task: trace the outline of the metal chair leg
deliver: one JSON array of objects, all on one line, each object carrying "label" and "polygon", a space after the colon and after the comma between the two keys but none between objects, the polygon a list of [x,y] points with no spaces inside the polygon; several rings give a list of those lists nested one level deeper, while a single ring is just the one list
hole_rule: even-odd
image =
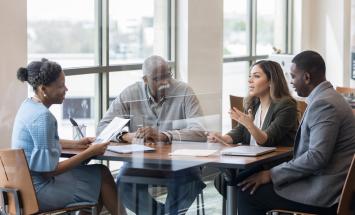
[{"label": "metal chair leg", "polygon": [[97,206],[92,206],[91,209],[91,214],[94,215],[98,215],[97,210]]},{"label": "metal chair leg", "polygon": [[205,215],[204,201],[204,198],[203,191],[202,189],[200,196],[201,194],[201,199],[202,211],[202,215]]},{"label": "metal chair leg", "polygon": [[[199,193],[196,199],[197,215],[200,215],[200,210],[202,211],[202,215],[205,215],[204,200],[203,191],[201,191],[200,195]],[[201,206],[200,203],[200,196],[201,198]]]},{"label": "metal chair leg", "polygon": [[199,201],[200,195],[199,193],[196,199],[198,201],[196,202],[197,210],[197,215],[200,215],[200,206]]}]

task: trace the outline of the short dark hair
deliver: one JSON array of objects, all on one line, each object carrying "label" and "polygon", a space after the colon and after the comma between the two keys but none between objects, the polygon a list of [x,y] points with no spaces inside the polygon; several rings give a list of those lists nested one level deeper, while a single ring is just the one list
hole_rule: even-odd
[{"label": "short dark hair", "polygon": [[307,50],[309,51],[304,51],[298,54],[292,59],[292,63],[294,63],[298,69],[302,70],[309,73],[311,77],[318,76],[324,77],[326,72],[326,66],[324,60],[320,54],[314,51],[313,51]]},{"label": "short dark hair", "polygon": [[26,81],[32,86],[34,91],[36,91],[37,87],[41,85],[48,85],[57,80],[62,70],[61,66],[57,63],[43,58],[41,61],[34,61],[28,64],[27,68],[22,67],[17,70],[17,77],[20,81],[24,82]]}]

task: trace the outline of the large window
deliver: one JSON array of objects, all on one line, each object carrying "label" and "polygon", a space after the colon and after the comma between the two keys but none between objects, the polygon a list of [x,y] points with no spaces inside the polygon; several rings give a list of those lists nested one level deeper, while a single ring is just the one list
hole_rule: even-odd
[{"label": "large window", "polygon": [[[37,60],[43,57],[59,62],[64,68],[86,66],[93,66],[98,64],[95,58],[97,44],[95,20],[95,1],[81,0],[72,1],[68,0],[53,0],[49,1],[43,0],[28,1],[28,61]],[[80,16],[77,10],[81,11]]]},{"label": "large window", "polygon": [[290,53],[291,49],[288,44],[290,39],[289,30],[292,27],[289,25],[291,16],[288,11],[292,1],[288,0],[224,0],[224,44],[223,48],[224,58],[223,76],[222,121],[223,131],[228,131],[231,127],[231,121],[227,113],[230,107],[229,100],[229,94],[246,97],[247,93],[247,83],[250,66],[257,60],[266,58],[271,54],[275,52],[286,53]]},{"label": "large window", "polygon": [[269,54],[273,52],[273,48],[278,49],[285,54],[286,50],[286,38],[287,34],[286,21],[287,23],[286,1],[282,0],[258,0],[257,3],[257,12],[256,35],[256,54],[259,55]]},{"label": "large window", "polygon": [[173,43],[171,39],[171,11],[173,0],[133,0],[129,1],[121,0],[78,0],[74,1],[64,0],[34,0],[28,2],[28,61],[39,60],[43,58],[58,62],[63,67],[66,77],[67,86],[69,90],[63,105],[53,105],[50,109],[57,118],[60,136],[64,138],[71,138],[72,133],[69,117],[76,118],[79,124],[85,124],[87,128],[86,133],[91,136],[95,135],[97,123],[108,106],[109,102],[119,94],[129,84],[139,80],[142,76],[140,71],[143,60],[150,55],[157,54],[172,62],[171,53]]},{"label": "large window", "polygon": [[247,23],[248,18],[247,14],[248,14],[247,0],[224,0],[224,47],[223,52],[225,57],[232,56],[244,56],[248,55],[248,40],[247,27],[248,27]]},{"label": "large window", "polygon": [[[167,57],[167,34],[168,26],[166,20],[166,7],[163,6],[163,1],[160,1],[160,5],[154,0],[130,0],[128,3],[127,0],[111,0],[109,7],[109,24],[109,42],[110,64],[134,63],[143,61],[149,55],[156,54]],[[141,5],[138,8],[137,5]]]}]

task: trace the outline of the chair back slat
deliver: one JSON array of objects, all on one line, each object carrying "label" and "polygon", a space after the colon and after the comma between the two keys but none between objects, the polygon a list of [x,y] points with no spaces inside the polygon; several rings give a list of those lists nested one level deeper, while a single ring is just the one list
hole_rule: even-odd
[{"label": "chair back slat", "polygon": [[[15,188],[19,190],[23,207],[22,214],[33,214],[38,212],[39,208],[32,180],[23,149],[18,149],[12,150],[0,150],[0,188]],[[16,214],[15,201],[14,197],[11,194],[9,197],[9,208],[10,214]]]},{"label": "chair back slat", "polygon": [[298,114],[297,117],[299,122],[300,122],[307,107],[307,103],[305,101],[297,100],[296,99],[297,103],[297,110]]},{"label": "chair back slat", "polygon": [[355,214],[355,154],[354,154],[345,182],[343,187],[338,209],[337,215],[342,215]]},{"label": "chair back slat", "polygon": [[[232,95],[230,95],[230,108],[233,109],[231,108],[235,107],[239,110],[243,112],[243,101],[244,97],[240,97]],[[232,119],[232,127],[233,129],[236,125],[237,127],[237,122]]]},{"label": "chair back slat", "polygon": [[355,88],[345,87],[336,87],[336,91],[341,94],[351,94],[351,93],[355,94]]},{"label": "chair back slat", "polygon": [[[355,88],[345,87],[336,87],[336,91],[341,94],[345,97],[350,97],[350,99],[355,97]],[[349,102],[352,107],[352,111],[354,116],[355,116],[355,108],[353,100]]]}]

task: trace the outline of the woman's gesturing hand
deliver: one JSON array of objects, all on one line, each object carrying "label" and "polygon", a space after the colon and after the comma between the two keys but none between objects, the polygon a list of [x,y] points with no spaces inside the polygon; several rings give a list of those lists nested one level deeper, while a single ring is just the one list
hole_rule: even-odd
[{"label": "woman's gesturing hand", "polygon": [[237,108],[233,107],[230,111],[229,113],[231,118],[244,126],[244,127],[249,128],[250,128],[251,125],[253,125],[253,121],[254,121],[251,109],[248,110],[248,114],[246,114],[238,110]]}]

